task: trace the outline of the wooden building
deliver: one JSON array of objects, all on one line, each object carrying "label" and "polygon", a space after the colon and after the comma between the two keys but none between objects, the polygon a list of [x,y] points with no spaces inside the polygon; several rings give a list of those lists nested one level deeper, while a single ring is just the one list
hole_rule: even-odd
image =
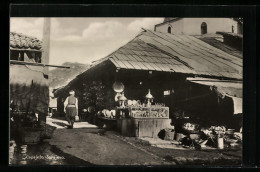
[{"label": "wooden building", "polygon": [[49,93],[48,80],[48,76],[43,73],[44,67],[42,63],[42,42],[36,38],[27,36],[25,35],[11,32],[10,35],[10,99],[13,112],[23,112],[27,113],[30,112],[39,114],[39,118],[43,120],[48,113]]},{"label": "wooden building", "polygon": [[115,93],[112,86],[115,81],[119,81],[123,83],[125,88],[124,93],[127,99],[144,101],[149,88],[154,98],[154,103],[162,103],[170,108],[170,117],[175,126],[177,120],[187,119],[199,122],[203,125],[217,125],[217,124],[230,125],[236,127],[241,118],[236,121],[237,117],[234,113],[242,113],[241,107],[242,97],[242,87],[243,75],[242,70],[243,64],[241,58],[230,54],[212,46],[205,42],[192,36],[184,35],[176,35],[165,33],[154,32],[149,30],[144,30],[132,40],[114,52],[103,58],[94,62],[86,71],[79,75],[67,85],[55,91],[55,96],[58,97],[58,111],[63,112],[63,102],[71,89],[75,90],[76,94],[79,99],[79,111],[86,109],[90,106],[94,106],[97,110],[108,109],[113,109],[119,103],[115,102]]}]

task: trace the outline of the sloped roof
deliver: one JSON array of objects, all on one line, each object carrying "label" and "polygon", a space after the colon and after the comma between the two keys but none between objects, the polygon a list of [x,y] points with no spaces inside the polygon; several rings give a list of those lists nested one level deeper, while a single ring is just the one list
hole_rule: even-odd
[{"label": "sloped roof", "polygon": [[117,68],[144,70],[149,70],[181,73],[201,75],[242,79],[242,59],[229,54],[206,43],[192,36],[186,35],[175,35],[171,34],[154,32],[149,30],[145,30],[138,35],[131,41],[108,56],[94,63],[93,66],[106,60],[110,60]]},{"label": "sloped roof", "polygon": [[42,41],[34,37],[27,36],[23,34],[12,32],[10,32],[10,49],[32,50],[41,50],[42,48]]},{"label": "sloped roof", "polygon": [[188,81],[199,84],[209,86],[215,86],[220,93],[223,94],[234,97],[242,98],[243,96],[243,90],[242,81],[233,81],[227,80],[229,81],[214,79],[204,78],[196,77],[194,78],[187,78]]},{"label": "sloped roof", "polygon": [[[243,53],[242,51],[238,49],[228,45],[223,42],[223,38],[222,37],[222,42],[218,40],[217,41],[218,37],[216,36],[211,36],[213,37],[207,36],[202,35],[200,36],[195,36],[199,39],[213,46],[214,47],[215,47],[227,53],[240,58],[243,58]],[[222,36],[221,34],[220,36]]]},{"label": "sloped roof", "polygon": [[177,17],[168,17],[164,18],[163,24],[165,22],[166,22],[177,19]]},{"label": "sloped roof", "polygon": [[215,32],[218,34],[225,36],[227,36],[239,39],[243,39],[243,35],[242,34],[238,34],[230,32]]},{"label": "sloped roof", "polygon": [[154,32],[149,30],[145,30],[140,33],[132,40],[107,56],[94,62],[86,71],[79,75],[66,86],[63,89],[67,88],[71,83],[78,79],[88,71],[97,65],[110,60],[115,67],[124,69],[143,70],[167,72],[171,72],[187,74],[193,74],[199,76],[226,78],[242,80],[242,59],[238,57],[229,54],[206,43],[192,36],[186,35],[176,35],[165,33]]}]

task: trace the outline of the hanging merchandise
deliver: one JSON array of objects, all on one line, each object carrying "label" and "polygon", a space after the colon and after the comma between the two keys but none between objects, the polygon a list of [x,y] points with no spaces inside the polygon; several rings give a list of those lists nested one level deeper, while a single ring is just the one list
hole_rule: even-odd
[{"label": "hanging merchandise", "polygon": [[150,92],[150,88],[148,91],[148,94],[146,95],[147,103],[147,107],[150,107],[151,106],[151,102],[152,102],[154,97],[152,95]]},{"label": "hanging merchandise", "polygon": [[124,93],[122,93],[122,94],[119,98],[119,103],[120,107],[124,107],[127,100],[127,99],[124,95]]},{"label": "hanging merchandise", "polygon": [[124,88],[125,88],[123,83],[119,81],[115,81],[113,85],[113,90],[118,93],[122,92],[123,90],[124,92]]},{"label": "hanging merchandise", "polygon": [[239,114],[243,113],[242,108],[242,98],[235,97],[231,97],[233,101],[234,105],[234,114]]},{"label": "hanging merchandise", "polygon": [[118,93],[115,95],[115,102],[118,102],[121,95],[122,94]]},{"label": "hanging merchandise", "polygon": [[153,99],[153,97],[150,92],[150,88],[148,91],[148,94],[146,96],[147,99]]}]

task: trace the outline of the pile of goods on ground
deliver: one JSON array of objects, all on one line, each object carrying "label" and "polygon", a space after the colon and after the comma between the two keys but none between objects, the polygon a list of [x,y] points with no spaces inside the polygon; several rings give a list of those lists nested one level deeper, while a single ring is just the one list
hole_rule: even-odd
[{"label": "pile of goods on ground", "polygon": [[162,131],[158,134],[159,138],[163,139],[164,140],[175,140],[179,142],[184,147],[196,149],[206,148],[209,147],[222,149],[227,148],[231,148],[240,147],[242,142],[242,128],[239,132],[235,132],[234,129],[228,129],[227,130],[225,126],[211,126],[207,128],[201,128],[198,124],[190,123],[184,123],[181,130],[168,130],[164,129],[164,133],[162,138]]}]

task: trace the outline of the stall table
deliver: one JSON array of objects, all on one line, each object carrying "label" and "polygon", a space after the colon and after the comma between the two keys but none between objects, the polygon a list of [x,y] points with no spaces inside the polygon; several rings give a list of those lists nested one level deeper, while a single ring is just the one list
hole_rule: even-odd
[{"label": "stall table", "polygon": [[117,107],[116,109],[117,125],[117,129],[123,136],[134,137],[149,137],[156,138],[158,137],[158,133],[163,129],[167,128],[171,128],[171,119],[169,119],[169,108],[167,107],[159,107],[155,106],[147,107],[138,107],[131,106],[127,107]]}]

